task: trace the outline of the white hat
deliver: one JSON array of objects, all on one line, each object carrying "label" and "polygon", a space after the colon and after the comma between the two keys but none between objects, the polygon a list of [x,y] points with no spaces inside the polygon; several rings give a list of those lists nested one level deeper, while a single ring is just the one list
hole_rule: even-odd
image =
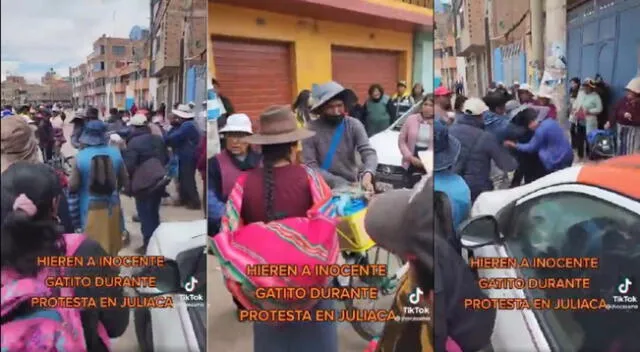
[{"label": "white hat", "polygon": [[640,94],[640,76],[634,78],[629,82],[625,88],[625,89],[637,94]]},{"label": "white hat", "polygon": [[518,90],[521,91],[527,91],[533,94],[533,92],[531,88],[527,83],[522,83],[524,84],[519,85]]},{"label": "white hat", "polygon": [[253,134],[252,128],[252,124],[249,116],[243,113],[237,113],[229,116],[224,127],[219,130],[220,133],[231,132],[240,132],[244,133]]},{"label": "white hat", "polygon": [[515,80],[513,81],[513,85],[519,85],[519,81]]},{"label": "white hat", "polygon": [[133,126],[144,126],[146,123],[147,125],[147,119],[145,115],[141,114],[134,114],[136,115],[132,116],[128,122],[128,125]]},{"label": "white hat", "polygon": [[207,105],[208,103],[208,101],[206,100],[204,101],[202,101],[202,105]]},{"label": "white hat", "polygon": [[191,119],[195,117],[195,115],[189,105],[181,104],[177,106],[177,108],[172,110],[172,114],[176,115],[181,118],[186,119]]},{"label": "white hat", "polygon": [[482,99],[476,98],[468,98],[463,105],[463,112],[468,115],[478,116],[489,110],[489,109]]}]

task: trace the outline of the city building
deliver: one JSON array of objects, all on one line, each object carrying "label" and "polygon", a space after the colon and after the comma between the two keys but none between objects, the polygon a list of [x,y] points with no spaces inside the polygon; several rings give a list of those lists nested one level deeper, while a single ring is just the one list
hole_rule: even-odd
[{"label": "city building", "polygon": [[85,62],[75,67],[70,67],[69,71],[69,75],[71,79],[72,93],[72,104],[75,106],[80,106],[85,104],[85,100],[87,88],[87,76],[88,66]]},{"label": "city building", "polygon": [[183,102],[194,102],[196,113],[200,113],[203,108],[202,102],[206,100],[207,96],[207,28],[208,4],[207,0],[192,0],[186,8],[186,12],[184,28],[184,66],[185,83],[183,88],[184,92]]},{"label": "city building", "polygon": [[485,93],[489,83],[489,75],[487,71],[488,63],[486,38],[485,33],[486,5],[486,1],[466,0],[453,0],[451,8],[455,18],[455,34],[456,50],[457,56],[465,58],[465,90],[467,95],[472,96],[481,96]]},{"label": "city building", "polygon": [[290,104],[302,89],[311,89],[312,85],[334,80],[353,90],[362,102],[366,100],[369,86],[374,83],[381,84],[389,95],[394,92],[398,81],[403,80],[410,84],[419,79],[428,89],[433,79],[433,66],[428,64],[431,59],[433,16],[433,1],[399,0],[352,0],[343,2],[328,0],[293,0],[271,1],[237,0],[209,0],[209,72],[220,84],[221,92],[229,98],[237,110],[246,113],[254,120],[268,106],[274,104]]},{"label": "city building", "polygon": [[15,75],[10,75],[6,77],[5,81],[1,82],[2,100],[2,104],[10,104],[15,106],[25,104],[40,104],[67,103],[72,102],[72,91],[71,80],[67,77],[60,77],[51,69],[45,73],[41,79],[42,84],[36,84],[28,83],[24,77]]},{"label": "city building", "polygon": [[157,80],[153,83],[155,88],[154,103],[157,107],[163,103],[168,107],[181,103],[194,102],[198,113],[202,107],[201,102],[206,99],[206,92],[207,60],[206,56],[207,44],[207,0],[151,0],[151,11],[150,38],[151,42],[150,59],[150,75]]},{"label": "city building", "polygon": [[91,72],[91,78],[92,90],[87,103],[97,107],[101,110],[103,114],[109,104],[106,86],[110,78],[109,73],[115,69],[124,66],[133,61],[133,56],[132,41],[127,38],[117,38],[104,35],[94,42],[93,47],[93,51],[87,59],[87,63]]},{"label": "city building", "polygon": [[177,102],[181,101],[182,95],[182,89],[181,91],[183,77],[181,73],[182,40],[183,34],[185,12],[184,9],[184,1],[172,0],[151,0],[151,23],[150,27],[151,45],[151,53],[150,74],[157,79],[157,90],[155,98],[157,104],[165,103],[167,107],[171,107]]},{"label": "city building", "polygon": [[437,86],[442,85],[454,90],[455,83],[460,79],[457,66],[455,49],[454,22],[453,24],[454,17],[450,9],[450,4],[441,4],[442,8],[435,16],[434,47],[433,55],[435,72],[434,73],[434,84]]},{"label": "city building", "polygon": [[74,106],[94,106],[99,108],[102,114],[106,116],[108,109],[115,108],[121,110],[130,109],[134,103],[139,107],[150,105],[154,99],[150,87],[149,70],[150,66],[148,53],[150,52],[149,30],[134,25],[128,38],[117,38],[104,35],[97,39],[93,45],[93,51],[87,58],[86,62],[69,69],[70,81]]},{"label": "city building", "polygon": [[490,9],[489,36],[491,41],[492,59],[492,80],[496,82],[502,82],[506,85],[510,85],[515,82],[524,83],[531,81],[528,71],[527,51],[531,44],[530,27],[531,20],[530,11],[530,0],[492,0]]}]

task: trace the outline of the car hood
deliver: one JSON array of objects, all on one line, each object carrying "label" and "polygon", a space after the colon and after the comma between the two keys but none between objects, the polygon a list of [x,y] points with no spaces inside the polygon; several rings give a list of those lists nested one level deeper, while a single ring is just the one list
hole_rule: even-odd
[{"label": "car hood", "polygon": [[401,166],[402,162],[402,155],[400,152],[398,145],[399,131],[395,131],[391,129],[387,129],[369,138],[370,144],[376,152],[378,160],[378,164],[397,166]]},{"label": "car hood", "polygon": [[472,217],[483,215],[495,215],[505,206],[538,190],[555,185],[576,182],[581,169],[583,165],[577,165],[553,173],[528,184],[510,189],[492,191],[481,193],[478,197],[473,205],[471,212]]},{"label": "car hood", "polygon": [[150,241],[147,251],[147,255],[161,255],[171,259],[175,259],[179,253],[192,248],[205,245],[206,241],[207,223],[205,219],[204,220],[168,222],[162,222],[155,231]]}]

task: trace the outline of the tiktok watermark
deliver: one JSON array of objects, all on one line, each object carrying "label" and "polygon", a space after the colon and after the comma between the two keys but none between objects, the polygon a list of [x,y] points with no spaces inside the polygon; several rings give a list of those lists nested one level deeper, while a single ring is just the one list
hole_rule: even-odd
[{"label": "tiktok watermark", "polygon": [[184,289],[185,293],[178,294],[179,299],[181,303],[188,307],[204,307],[206,302],[203,294],[199,293],[194,293],[199,281],[194,277],[190,277],[188,281],[184,285]]},{"label": "tiktok watermark", "polygon": [[396,318],[397,321],[403,321],[407,322],[410,321],[431,322],[431,312],[429,307],[426,303],[426,299],[424,291],[420,288],[416,288],[413,292],[408,295],[408,299],[409,305],[403,307],[402,314],[398,315]]},{"label": "tiktok watermark", "polygon": [[635,287],[636,282],[632,278],[624,277],[621,283],[617,286],[616,290],[618,295],[612,295],[613,303],[607,305],[607,309],[612,310],[638,310],[638,297],[632,293],[636,292]]}]

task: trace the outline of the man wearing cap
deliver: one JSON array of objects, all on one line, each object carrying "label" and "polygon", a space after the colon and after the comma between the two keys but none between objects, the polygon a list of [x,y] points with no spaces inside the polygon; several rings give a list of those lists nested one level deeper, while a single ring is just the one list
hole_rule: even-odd
[{"label": "man wearing cap", "polygon": [[[374,192],[373,178],[378,164],[376,152],[371,146],[364,126],[359,120],[346,115],[346,90],[339,84],[333,81],[322,85],[314,85],[311,92],[315,100],[310,112],[319,115],[318,119],[309,121],[308,128],[316,134],[304,140],[302,152],[304,163],[313,168],[319,170],[330,187],[334,188],[360,181],[361,185],[369,192]],[[356,161],[356,152],[359,153],[363,164],[360,170]]]},{"label": "man wearing cap", "polygon": [[452,124],[455,114],[452,109],[452,101],[451,103],[452,92],[448,88],[444,86],[440,86],[434,90],[435,104],[435,118],[443,121],[448,124]]},{"label": "man wearing cap", "polygon": [[226,125],[219,131],[225,140],[224,149],[213,157],[209,158],[207,168],[207,204],[209,228],[209,234],[214,235],[218,233],[221,219],[224,214],[225,204],[232,189],[238,178],[243,172],[254,169],[260,165],[261,158],[243,138],[253,134],[251,119],[245,114],[237,113],[229,116]]},{"label": "man wearing cap", "polygon": [[178,180],[180,199],[189,209],[201,209],[201,202],[195,181],[196,165],[196,150],[200,140],[200,132],[194,120],[195,115],[188,105],[181,104],[177,108],[172,110],[170,121],[173,128],[167,133],[166,142],[168,146],[172,147],[178,158]]},{"label": "man wearing cap", "polygon": [[418,305],[428,308],[433,312],[432,322],[399,320],[386,322],[377,351],[479,351],[489,344],[494,327],[496,314],[496,309],[482,310],[465,309],[463,299],[486,299],[487,297],[479,288],[468,265],[446,240],[451,230],[450,219],[446,218],[447,209],[441,209],[437,204],[441,204],[433,190],[434,186],[432,178],[418,184],[414,190],[392,190],[375,197],[369,205],[365,220],[366,231],[379,246],[410,262],[410,268],[397,291],[392,308],[400,316],[406,316],[405,307],[417,305],[409,301],[409,296],[419,288],[423,293],[419,299]]},{"label": "man wearing cap", "polygon": [[397,84],[397,90],[391,98],[390,102],[392,107],[392,120],[395,121],[410,109],[415,104],[414,100],[407,89],[407,85],[406,81],[399,81]]},{"label": "man wearing cap", "polygon": [[510,172],[516,169],[517,163],[510,153],[498,143],[495,136],[485,130],[483,114],[489,110],[485,103],[480,98],[470,98],[463,105],[463,115],[451,126],[449,133],[462,143],[462,149],[460,158],[456,167],[456,172],[464,178],[471,191],[471,198],[473,202],[480,193],[495,189],[490,177],[492,160],[501,171]]}]

